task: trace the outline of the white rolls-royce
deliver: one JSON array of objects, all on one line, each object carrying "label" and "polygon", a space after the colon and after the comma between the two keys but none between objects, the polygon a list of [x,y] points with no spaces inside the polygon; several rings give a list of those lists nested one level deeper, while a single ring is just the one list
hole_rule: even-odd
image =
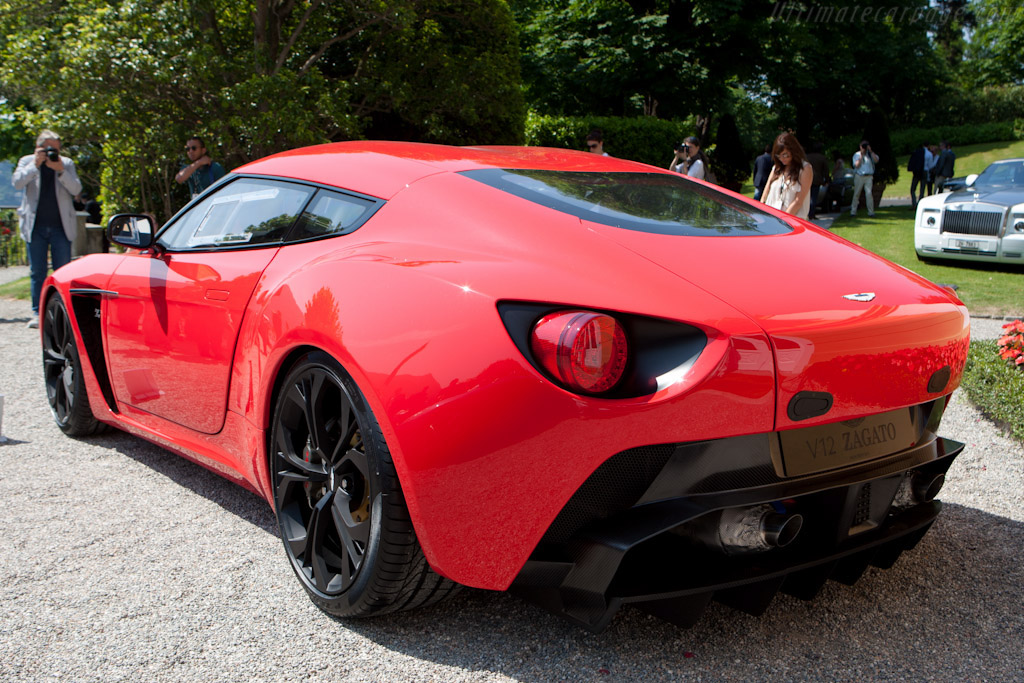
[{"label": "white rolls-royce", "polygon": [[967,186],[964,190],[925,197],[918,204],[915,223],[915,248],[919,259],[951,259],[1016,264],[1024,264],[1024,159],[1011,159],[994,162],[979,175],[967,175]]}]

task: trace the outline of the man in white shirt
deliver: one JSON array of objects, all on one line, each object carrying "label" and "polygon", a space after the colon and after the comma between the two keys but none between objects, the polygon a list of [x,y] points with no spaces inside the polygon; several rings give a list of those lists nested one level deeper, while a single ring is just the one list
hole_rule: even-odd
[{"label": "man in white shirt", "polygon": [[926,192],[926,196],[933,194],[933,183],[934,179],[933,172],[934,167],[938,158],[931,150],[932,145],[926,145],[924,153],[924,172]]},{"label": "man in white shirt", "polygon": [[865,200],[869,217],[874,217],[874,202],[872,194],[873,177],[879,157],[871,149],[869,142],[865,140],[860,143],[859,151],[853,155],[854,181],[854,193],[850,213],[851,217],[855,217],[858,209],[860,194],[863,189],[865,196]]}]

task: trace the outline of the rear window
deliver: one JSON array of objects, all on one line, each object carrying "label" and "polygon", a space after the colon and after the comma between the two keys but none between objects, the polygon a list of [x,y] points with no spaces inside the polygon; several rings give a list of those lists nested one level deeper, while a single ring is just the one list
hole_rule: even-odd
[{"label": "rear window", "polygon": [[730,236],[773,235],[791,232],[792,228],[786,223],[765,212],[712,189],[673,174],[580,172],[568,171],[501,169],[481,169],[461,172],[465,176],[527,200],[591,222],[637,231],[670,235],[701,236]]}]

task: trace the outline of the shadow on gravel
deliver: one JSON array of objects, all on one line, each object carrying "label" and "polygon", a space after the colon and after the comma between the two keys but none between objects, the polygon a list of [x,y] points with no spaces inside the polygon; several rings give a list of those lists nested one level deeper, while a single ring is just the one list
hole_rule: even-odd
[{"label": "shadow on gravel", "polygon": [[[446,665],[501,674],[516,678],[534,678],[561,667],[560,675],[574,675],[563,667],[588,653],[579,663],[596,662],[610,672],[657,670],[669,663],[677,673],[703,670],[693,653],[744,656],[743,647],[777,653],[777,660],[759,663],[775,671],[814,671],[823,680],[849,680],[853,666],[849,658],[870,661],[875,672],[914,672],[927,678],[936,675],[899,660],[907,648],[946,653],[972,672],[1023,670],[1019,656],[1005,657],[1024,643],[1024,618],[1019,607],[1024,595],[1024,567],[1019,558],[1024,542],[1024,523],[948,503],[931,531],[915,549],[905,553],[891,570],[869,568],[854,587],[830,582],[813,601],[805,601],[779,594],[762,617],[753,617],[713,603],[695,627],[684,630],[630,608],[623,609],[605,632],[594,635],[506,594],[469,589],[436,608],[364,621],[341,621],[337,627],[352,630],[391,650]],[[579,669],[578,675],[597,677],[602,672],[595,667]],[[720,678],[725,672],[705,671]]]},{"label": "shadow on gravel", "polygon": [[[466,671],[495,673],[516,679],[539,680],[586,678],[632,679],[641,672],[649,680],[676,680],[683,676],[741,679],[773,679],[860,680],[896,677],[923,680],[961,680],[965,677],[992,680],[1024,680],[1024,666],[1019,655],[1024,642],[1024,568],[1019,550],[1024,546],[1024,523],[963,506],[948,503],[928,535],[889,570],[869,568],[854,587],[829,582],[814,600],[805,602],[786,595],[778,595],[763,616],[755,617],[712,603],[697,626],[685,630],[630,608],[623,609],[604,633],[592,634],[505,593],[467,589],[440,606],[367,620],[322,620],[323,628],[354,632],[396,653]],[[88,439],[148,467],[268,533],[276,534],[276,524],[270,507],[262,499],[201,466],[126,433],[115,431]],[[341,644],[336,655],[343,659],[348,655]]]},{"label": "shadow on gravel", "polygon": [[112,449],[167,477],[176,483],[215,503],[228,512],[271,534],[277,535],[277,524],[270,506],[265,500],[241,486],[190,460],[128,433],[114,429],[104,434],[86,438],[81,440]]}]

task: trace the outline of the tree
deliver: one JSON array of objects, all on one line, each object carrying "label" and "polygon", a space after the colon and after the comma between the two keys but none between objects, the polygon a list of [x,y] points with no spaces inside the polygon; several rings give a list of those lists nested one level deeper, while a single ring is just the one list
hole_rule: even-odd
[{"label": "tree", "polygon": [[932,27],[933,40],[938,58],[942,61],[947,69],[955,73],[961,70],[967,44],[964,35],[964,29],[973,29],[975,25],[975,17],[969,0],[935,0]]},{"label": "tree", "polygon": [[[415,13],[369,53],[358,81],[352,80],[356,115],[367,121],[365,130],[370,137],[453,144],[522,144],[526,110],[521,86],[517,26],[505,2],[472,0],[420,0]],[[325,67],[327,77],[346,78],[346,74]]]},{"label": "tree", "polygon": [[[0,3],[0,46],[6,57],[0,68],[0,94],[24,96],[37,111],[23,110],[22,119],[32,128],[49,124],[102,160],[103,202],[109,209],[144,210],[168,218],[185,195],[172,179],[182,162],[181,145],[189,135],[202,135],[217,158],[230,167],[270,153],[302,145],[361,137],[366,129],[388,132],[388,116],[403,124],[407,130],[459,142],[510,141],[506,129],[521,130],[522,104],[517,105],[519,75],[506,56],[514,53],[514,29],[506,6],[499,0],[251,0],[236,4],[227,0],[69,0],[58,4],[16,0]],[[493,22],[491,33],[480,33],[470,45],[455,45],[443,32],[445,18],[466,11],[476,23]],[[434,84],[461,83],[468,87],[443,89],[442,101],[420,106]],[[428,38],[419,38],[416,30],[428,26],[441,27]],[[430,59],[416,54],[416,47],[430,46]],[[500,110],[493,102],[503,96],[510,105]],[[492,87],[478,90],[472,87],[473,78]],[[492,77],[488,69],[504,68],[500,77]],[[397,57],[384,66],[380,54]]]},{"label": "tree", "polygon": [[799,140],[832,139],[860,128],[865,117],[872,108],[882,108],[892,120],[915,124],[925,108],[922,104],[941,98],[942,87],[938,64],[928,36],[931,17],[926,0],[899,0],[850,4],[844,0],[820,0],[805,10],[794,14],[779,13],[772,20],[760,65],[780,119],[793,128]]},{"label": "tree", "polygon": [[0,161],[6,160],[16,162],[21,156],[32,153],[34,146],[34,137],[22,124],[16,114],[17,108],[5,100],[0,98]]},{"label": "tree", "polygon": [[748,153],[744,149],[739,133],[734,115],[727,113],[720,118],[717,131],[715,147],[713,151],[712,162],[712,168],[719,184],[728,189],[738,191],[743,183],[751,174],[751,166]]},{"label": "tree", "polygon": [[740,0],[569,0],[521,0],[512,3],[523,30],[523,74],[528,102],[541,113],[579,115],[624,115],[645,114],[680,119],[693,112],[703,118],[702,137],[706,139],[711,117],[727,97],[730,84],[754,74],[759,53],[758,43],[771,5]]},{"label": "tree", "polygon": [[987,85],[1024,84],[1024,7],[1016,0],[977,0],[974,4],[977,26],[972,35],[967,50],[970,65],[964,69],[965,80],[976,86]]}]

